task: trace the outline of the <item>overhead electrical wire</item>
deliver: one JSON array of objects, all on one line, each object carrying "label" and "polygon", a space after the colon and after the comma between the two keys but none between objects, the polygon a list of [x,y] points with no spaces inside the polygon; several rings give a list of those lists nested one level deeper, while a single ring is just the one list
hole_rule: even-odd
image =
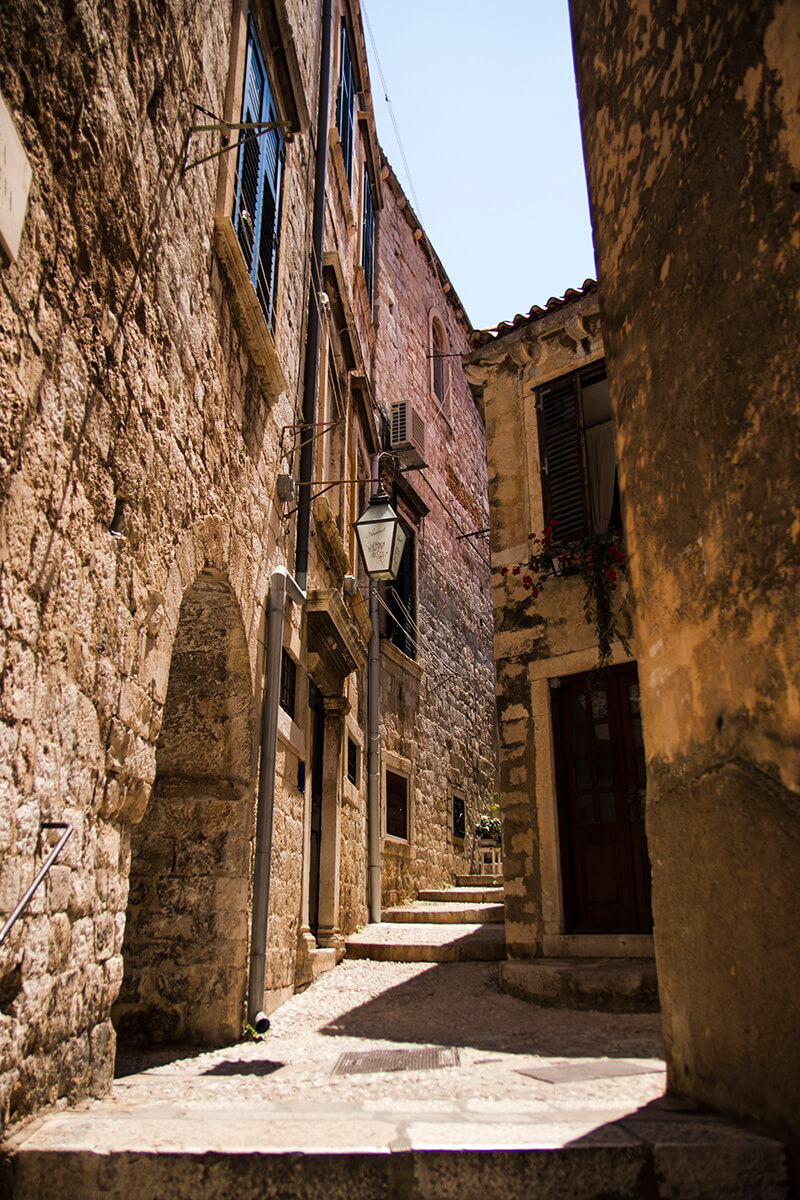
[{"label": "overhead electrical wire", "polygon": [[405,170],[410,192],[414,203],[414,211],[421,221],[421,211],[410,170],[392,105],[374,37],[366,10],[362,0],[361,8],[375,59],[384,93],[384,98],[386,102],[400,153]]}]

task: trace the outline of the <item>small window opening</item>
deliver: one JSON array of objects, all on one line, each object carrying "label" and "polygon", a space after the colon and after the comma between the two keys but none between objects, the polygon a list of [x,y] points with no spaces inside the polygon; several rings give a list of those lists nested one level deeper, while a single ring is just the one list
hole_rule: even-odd
[{"label": "small window opening", "polygon": [[387,769],[386,774],[386,832],[388,836],[408,841],[408,778]]},{"label": "small window opening", "polygon": [[464,797],[453,796],[453,834],[454,838],[461,839],[465,838],[466,826],[466,807]]},{"label": "small window opening", "polygon": [[358,747],[352,738],[348,737],[347,742],[347,778],[353,785],[358,786]]},{"label": "small window opening", "polygon": [[287,651],[282,649],[281,670],[280,691],[279,700],[280,706],[294,721],[295,709],[296,675],[296,664]]}]

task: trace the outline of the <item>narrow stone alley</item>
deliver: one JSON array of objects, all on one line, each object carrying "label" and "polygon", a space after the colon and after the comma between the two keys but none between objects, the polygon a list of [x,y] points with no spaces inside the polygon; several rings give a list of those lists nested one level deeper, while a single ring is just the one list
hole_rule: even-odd
[{"label": "narrow stone alley", "polygon": [[[208,1052],[151,1050],[119,1060],[112,1096],[37,1119],[16,1134],[15,1200],[31,1200],[45,1195],[173,1200],[201,1197],[397,1197],[547,1197],[677,1195],[687,1169],[698,1180],[711,1170],[721,1190],[690,1194],[781,1197],[782,1155],[776,1144],[741,1133],[677,1100],[665,1101],[660,1016],[538,1008],[498,990],[498,963],[416,963],[345,961],[277,1011],[266,1039]],[[656,1162],[668,1190],[641,1191]]]}]

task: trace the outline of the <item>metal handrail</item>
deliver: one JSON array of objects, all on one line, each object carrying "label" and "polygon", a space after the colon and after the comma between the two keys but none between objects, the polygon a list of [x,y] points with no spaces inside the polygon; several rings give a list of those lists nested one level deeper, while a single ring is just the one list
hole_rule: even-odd
[{"label": "metal handrail", "polygon": [[33,896],[63,848],[73,831],[73,827],[65,822],[43,822],[40,830],[51,829],[61,829],[65,830],[58,842],[51,850],[42,867],[19,901],[0,932],[0,947],[4,943],[13,926]]}]

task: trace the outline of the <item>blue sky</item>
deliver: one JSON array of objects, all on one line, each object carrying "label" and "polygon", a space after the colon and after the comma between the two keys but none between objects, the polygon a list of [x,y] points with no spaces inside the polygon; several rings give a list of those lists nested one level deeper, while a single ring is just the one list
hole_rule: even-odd
[{"label": "blue sky", "polygon": [[[362,0],[374,106],[381,143],[476,327],[496,325],[595,275],[566,0]],[[371,27],[418,202],[414,204],[365,20]]]}]

